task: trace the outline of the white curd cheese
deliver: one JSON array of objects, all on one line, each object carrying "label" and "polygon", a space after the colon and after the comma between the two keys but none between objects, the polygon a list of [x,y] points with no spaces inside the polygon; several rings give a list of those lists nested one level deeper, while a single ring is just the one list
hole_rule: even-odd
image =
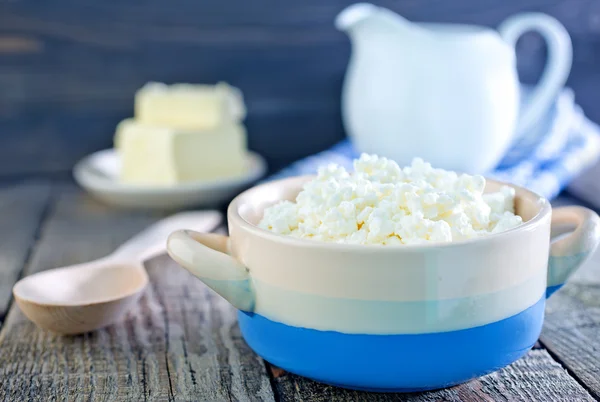
[{"label": "white curd cheese", "polygon": [[522,223],[521,217],[514,214],[514,189],[506,186],[496,193],[483,194],[486,179],[478,175],[458,175],[454,172],[436,168],[416,157],[409,167],[401,168],[394,161],[373,155],[364,154],[354,162],[354,172],[350,173],[340,166],[333,164],[320,168],[315,179],[306,183],[294,202],[282,201],[266,209],[260,227],[280,234],[309,239],[339,243],[393,245],[444,242],[473,238],[510,229]]}]

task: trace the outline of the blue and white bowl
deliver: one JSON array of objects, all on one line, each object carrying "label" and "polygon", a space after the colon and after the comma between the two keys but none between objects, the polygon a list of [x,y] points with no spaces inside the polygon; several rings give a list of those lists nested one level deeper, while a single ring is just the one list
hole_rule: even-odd
[{"label": "blue and white bowl", "polygon": [[[529,350],[538,338],[543,324],[545,299],[564,282],[595,248],[600,238],[600,221],[596,213],[582,207],[566,207],[553,210],[545,199],[527,190],[516,187],[515,209],[526,223],[509,231],[471,240],[419,246],[371,246],[328,243],[282,236],[256,227],[265,208],[282,199],[293,200],[309,177],[279,180],[255,187],[239,195],[228,207],[230,237],[184,231],[173,232],[168,241],[168,251],[173,258],[240,310],[238,318],[242,333],[249,346],[266,360],[288,371],[326,383],[349,388],[377,391],[409,391],[435,389],[454,385],[499,369],[515,361]],[[573,233],[550,244],[551,227],[553,223],[577,226]],[[486,191],[497,191],[501,183],[488,180]]]}]

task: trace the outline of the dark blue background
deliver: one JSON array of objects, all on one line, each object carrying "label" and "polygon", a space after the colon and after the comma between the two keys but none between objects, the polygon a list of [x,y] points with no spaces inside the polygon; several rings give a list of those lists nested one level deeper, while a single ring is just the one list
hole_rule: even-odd
[{"label": "dark blue background", "polygon": [[[147,1],[131,0],[55,0],[48,2],[29,0],[0,0],[0,177],[29,175],[68,174],[72,164],[87,153],[111,146],[114,127],[122,119],[132,115],[134,91],[148,80],[171,82],[213,82],[224,80],[244,90],[249,111],[248,123],[250,147],[266,156],[272,170],[330,145],[344,137],[339,108],[340,88],[350,49],[348,38],[333,28],[334,16],[352,1],[340,0],[257,1],[241,0],[206,1],[202,0]],[[568,29],[574,42],[574,65],[569,84],[575,89],[578,101],[593,120],[600,121],[600,62],[600,0],[543,1],[539,0],[404,0],[375,2],[393,9],[412,20],[474,23],[495,26],[508,16],[519,11],[542,11],[557,17]],[[537,80],[545,59],[544,43],[537,35],[528,35],[519,42],[519,70],[525,83]]]}]

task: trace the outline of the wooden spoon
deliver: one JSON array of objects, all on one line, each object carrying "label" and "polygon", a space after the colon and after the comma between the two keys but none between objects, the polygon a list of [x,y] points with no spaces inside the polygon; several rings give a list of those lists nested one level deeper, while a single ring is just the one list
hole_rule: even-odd
[{"label": "wooden spoon", "polygon": [[136,303],[149,280],[142,261],[165,252],[167,236],[173,231],[184,228],[193,228],[200,231],[212,231],[221,221],[221,213],[214,211],[204,212],[183,212],[164,219],[153,225],[125,243],[109,256],[91,262],[53,269],[35,274],[22,279],[13,286],[13,294],[17,303],[26,316],[40,327],[61,334],[77,334],[92,331],[108,325],[119,319]]}]

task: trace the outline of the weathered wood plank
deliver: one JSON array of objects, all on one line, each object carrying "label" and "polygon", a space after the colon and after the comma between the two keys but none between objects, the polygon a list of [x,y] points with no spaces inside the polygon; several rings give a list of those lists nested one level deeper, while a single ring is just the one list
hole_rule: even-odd
[{"label": "weathered wood plank", "polygon": [[[116,400],[120,401],[163,400],[274,400],[263,362],[243,344],[232,308],[165,256],[147,263],[151,283],[136,308],[124,321],[105,329],[82,336],[62,337],[39,330],[25,318],[16,305],[12,307],[0,336],[0,400]],[[62,191],[50,213],[27,270],[27,274],[59,265],[75,263],[103,256],[113,250],[118,244],[155,220],[157,216],[113,211],[95,202],[68,185]]]},{"label": "weathered wood plank", "polygon": [[272,369],[276,391],[282,401],[304,401],[308,400],[316,402],[355,401],[428,401],[540,401],[593,401],[592,396],[584,389],[544,350],[532,350],[523,358],[506,368],[476,380],[454,387],[437,391],[409,394],[378,394],[347,390],[325,385],[287,373],[276,368]]},{"label": "weathered wood plank", "polygon": [[38,182],[12,186],[0,189],[0,317],[0,327],[12,298],[12,287],[19,277],[29,253],[34,243],[36,234],[45,209],[49,201],[50,195],[50,184],[43,182]]},{"label": "weathered wood plank", "polygon": [[575,282],[567,285],[562,289],[554,294],[548,302],[546,312],[546,321],[541,338],[541,342],[565,368],[569,370],[584,386],[594,397],[600,400],[600,283],[592,284],[584,284]]}]

